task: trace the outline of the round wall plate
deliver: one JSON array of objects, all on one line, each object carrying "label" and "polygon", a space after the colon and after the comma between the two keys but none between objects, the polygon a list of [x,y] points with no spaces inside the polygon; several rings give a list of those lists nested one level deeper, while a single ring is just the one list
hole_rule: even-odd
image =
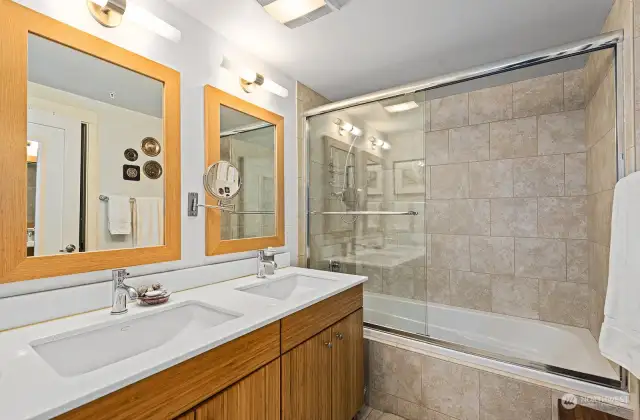
[{"label": "round wall plate", "polygon": [[147,161],[143,166],[143,171],[148,178],[153,179],[159,179],[163,172],[162,166],[156,161],[150,160],[152,161]]},{"label": "round wall plate", "polygon": [[125,150],[124,155],[125,159],[129,160],[127,161],[135,162],[138,158],[138,153],[135,149],[129,148]]},{"label": "round wall plate", "polygon": [[144,153],[148,156],[153,157],[157,156],[161,151],[161,146],[159,142],[155,138],[151,137],[147,137],[142,140],[141,144],[141,148]]}]

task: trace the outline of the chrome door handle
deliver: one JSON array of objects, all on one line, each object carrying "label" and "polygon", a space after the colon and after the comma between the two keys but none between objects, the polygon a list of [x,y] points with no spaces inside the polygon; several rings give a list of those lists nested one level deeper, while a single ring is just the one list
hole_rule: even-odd
[{"label": "chrome door handle", "polygon": [[338,340],[342,340],[344,339],[344,335],[343,334],[338,332],[339,333],[334,334],[336,335],[336,338],[340,339]]}]

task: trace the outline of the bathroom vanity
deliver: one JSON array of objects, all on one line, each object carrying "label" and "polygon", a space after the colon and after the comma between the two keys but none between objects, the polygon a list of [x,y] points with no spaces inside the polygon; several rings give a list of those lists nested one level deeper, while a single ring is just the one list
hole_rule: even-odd
[{"label": "bathroom vanity", "polygon": [[62,419],[228,419],[267,420],[324,419],[347,420],[352,418],[363,404],[364,391],[363,342],[363,277],[289,267],[264,280],[251,276],[176,293],[168,304],[156,308],[130,305],[128,315],[111,316],[108,309],[0,333],[0,393],[3,397],[0,407],[0,418],[23,419],[57,418]]}]

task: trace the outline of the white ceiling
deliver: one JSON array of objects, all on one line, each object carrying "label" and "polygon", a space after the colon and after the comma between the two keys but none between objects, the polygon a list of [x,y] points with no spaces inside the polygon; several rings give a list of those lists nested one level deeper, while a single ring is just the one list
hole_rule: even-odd
[{"label": "white ceiling", "polygon": [[168,0],[244,49],[333,100],[343,99],[573,41],[598,34],[611,7],[613,0],[351,0],[343,9],[296,29],[290,29],[273,20],[255,0]]}]

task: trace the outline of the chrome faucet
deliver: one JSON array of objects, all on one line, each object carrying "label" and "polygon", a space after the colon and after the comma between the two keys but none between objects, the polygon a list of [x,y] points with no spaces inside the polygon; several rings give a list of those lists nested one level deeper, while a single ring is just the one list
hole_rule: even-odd
[{"label": "chrome faucet", "polygon": [[265,250],[259,250],[257,258],[257,278],[266,278],[266,275],[272,275],[275,273],[275,269],[277,269],[277,265],[275,261],[275,251],[269,248]]},{"label": "chrome faucet", "polygon": [[112,282],[113,286],[112,293],[112,306],[111,315],[118,315],[127,313],[127,295],[130,299],[134,300],[138,298],[137,291],[132,287],[125,284],[124,281],[129,275],[125,269],[112,270]]}]

